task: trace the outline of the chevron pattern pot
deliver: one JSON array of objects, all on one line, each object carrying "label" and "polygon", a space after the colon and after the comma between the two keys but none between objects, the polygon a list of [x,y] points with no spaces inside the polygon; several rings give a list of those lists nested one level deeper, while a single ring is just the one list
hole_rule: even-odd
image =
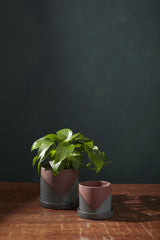
[{"label": "chevron pattern pot", "polygon": [[78,200],[78,171],[74,171],[73,169],[68,169],[60,171],[58,175],[56,176],[53,175],[52,170],[46,169],[42,167],[41,168],[40,189],[40,205],[47,208],[56,209],[71,209],[77,206]]},{"label": "chevron pattern pot", "polygon": [[104,181],[85,181],[87,182],[83,182],[79,183],[79,207],[77,210],[78,215],[83,218],[94,219],[105,219],[111,217],[113,214],[113,210],[111,205],[112,193],[112,187],[111,183]]}]

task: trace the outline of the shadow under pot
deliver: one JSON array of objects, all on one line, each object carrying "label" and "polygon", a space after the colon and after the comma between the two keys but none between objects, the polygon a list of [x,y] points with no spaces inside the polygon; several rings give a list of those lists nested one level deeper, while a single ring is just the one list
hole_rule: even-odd
[{"label": "shadow under pot", "polygon": [[102,181],[87,181],[79,183],[79,206],[77,210],[77,212],[78,216],[83,218],[90,219],[105,219],[109,218],[113,216],[113,209],[111,205],[112,197],[112,186],[110,182]]},{"label": "shadow under pot", "polygon": [[40,197],[39,201],[41,206],[46,208],[55,209],[71,209],[77,207],[78,203],[78,171],[74,171],[73,169],[69,169],[61,170],[57,176],[53,176],[52,170],[41,167],[40,188]]}]

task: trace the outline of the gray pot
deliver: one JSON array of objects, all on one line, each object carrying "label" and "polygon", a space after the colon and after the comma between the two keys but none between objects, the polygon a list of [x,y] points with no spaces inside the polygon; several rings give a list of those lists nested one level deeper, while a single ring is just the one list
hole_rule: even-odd
[{"label": "gray pot", "polygon": [[68,169],[60,171],[58,175],[56,176],[53,175],[52,170],[46,169],[42,167],[41,167],[40,188],[40,205],[46,208],[57,209],[71,209],[76,207],[78,203],[78,171],[74,171],[73,169]]},{"label": "gray pot", "polygon": [[92,219],[104,219],[112,217],[113,213],[113,210],[111,205],[112,193],[112,187],[111,183],[104,181],[85,181],[87,182],[83,182],[79,183],[79,206],[77,210],[78,215],[83,218]]}]

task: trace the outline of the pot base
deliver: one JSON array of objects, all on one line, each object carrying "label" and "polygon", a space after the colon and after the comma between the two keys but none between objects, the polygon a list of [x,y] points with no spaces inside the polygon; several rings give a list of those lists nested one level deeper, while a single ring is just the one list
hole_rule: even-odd
[{"label": "pot base", "polygon": [[60,210],[64,210],[76,208],[78,206],[78,202],[76,201],[77,202],[68,203],[70,202],[66,203],[62,203],[64,202],[58,203],[51,203],[43,201],[40,199],[39,198],[39,202],[40,206],[50,209]]},{"label": "pot base", "polygon": [[79,209],[79,206],[77,209],[77,213],[79,217],[87,219],[97,220],[101,220],[105,219],[110,218],[113,216],[114,209],[112,208],[110,212],[99,213],[95,213],[83,212]]}]

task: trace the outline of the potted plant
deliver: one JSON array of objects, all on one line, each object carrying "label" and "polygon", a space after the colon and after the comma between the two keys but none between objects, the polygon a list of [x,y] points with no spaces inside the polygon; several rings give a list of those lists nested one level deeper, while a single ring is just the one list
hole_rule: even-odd
[{"label": "potted plant", "polygon": [[[33,168],[37,162],[38,174],[41,168],[40,187],[40,205],[44,207],[56,209],[68,209],[73,208],[77,205],[78,195],[78,171],[79,167],[83,167],[90,170],[94,170],[96,174],[105,166],[109,164],[110,161],[106,158],[105,153],[100,151],[94,141],[86,137],[80,133],[75,133],[70,129],[66,128],[58,131],[54,134],[49,134],[35,141],[31,147],[31,151],[37,150],[37,155],[33,159]],[[86,154],[88,157],[88,162],[84,161],[84,157]]]}]

